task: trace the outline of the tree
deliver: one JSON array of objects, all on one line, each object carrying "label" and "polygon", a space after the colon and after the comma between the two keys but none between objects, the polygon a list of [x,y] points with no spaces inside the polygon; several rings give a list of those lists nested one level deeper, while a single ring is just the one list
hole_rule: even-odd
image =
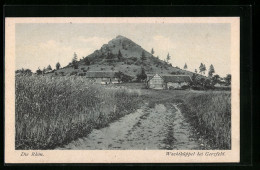
[{"label": "tree", "polygon": [[112,63],[114,60],[114,56],[110,50],[109,50],[107,54],[106,58],[109,63]]},{"label": "tree", "polygon": [[142,53],[141,58],[143,64],[145,59],[146,61],[146,57],[144,51],[142,51]]},{"label": "tree", "polygon": [[38,75],[43,74],[43,72],[39,67],[37,71],[36,69],[36,74]]},{"label": "tree", "polygon": [[85,65],[88,65],[86,66],[90,65],[90,60],[87,58],[85,58],[84,61]]},{"label": "tree", "polygon": [[206,69],[207,71],[205,63],[203,66],[203,72],[204,76],[205,74]]},{"label": "tree", "polygon": [[75,68],[73,69],[78,69],[77,56],[77,55],[74,51],[74,55],[72,61],[72,66]]},{"label": "tree", "polygon": [[184,69],[187,69],[187,64],[185,62]]},{"label": "tree", "polygon": [[213,65],[211,64],[209,69],[208,76],[211,77],[213,76],[213,73],[215,73],[215,70]]},{"label": "tree", "polygon": [[52,69],[51,65],[48,65],[47,68],[48,72],[50,70],[52,70]]},{"label": "tree", "polygon": [[59,70],[61,66],[59,62],[57,62],[56,65],[56,70]]},{"label": "tree", "polygon": [[128,82],[132,81],[133,77],[130,76],[125,74],[120,71],[115,73],[115,77],[118,78],[119,81],[122,82]]},{"label": "tree", "polygon": [[169,54],[168,52],[166,60],[168,63],[171,58],[171,56]]},{"label": "tree", "polygon": [[206,68],[206,66],[202,63],[201,62],[199,69],[200,70],[199,73],[205,74]]},{"label": "tree", "polygon": [[152,47],[151,52],[152,56],[154,53],[154,49]]},{"label": "tree", "polygon": [[206,79],[205,78],[202,78],[200,79],[199,80],[200,85],[204,88],[202,89],[205,89],[205,83]]},{"label": "tree", "polygon": [[204,82],[204,87],[206,87],[208,89],[214,88],[213,87],[212,83],[210,79],[206,79]]},{"label": "tree", "polygon": [[195,69],[195,73],[197,73],[197,69]]},{"label": "tree", "polygon": [[192,82],[193,85],[197,85],[197,74],[193,73],[192,78],[191,76]]},{"label": "tree", "polygon": [[47,70],[45,67],[44,67],[42,71],[43,74],[45,74]]},{"label": "tree", "polygon": [[118,54],[117,56],[119,61],[123,60],[122,59],[122,55],[120,50],[119,49]]},{"label": "tree", "polygon": [[226,85],[231,85],[231,74],[227,74],[225,78],[224,77]]},{"label": "tree", "polygon": [[74,51],[74,55],[72,60],[72,64],[76,62],[77,62],[77,55]]},{"label": "tree", "polygon": [[18,73],[20,75],[24,75],[29,76],[27,75],[31,76],[32,75],[32,71],[30,69],[26,69],[22,68],[23,69],[16,70],[15,73],[17,74]]},{"label": "tree", "polygon": [[199,67],[199,73],[202,73],[203,71],[203,64],[201,63]]},{"label": "tree", "polygon": [[217,74],[215,75],[211,78],[212,80],[212,84],[214,85],[220,82],[220,76]]},{"label": "tree", "polygon": [[159,56],[157,56],[157,59],[159,59]]},{"label": "tree", "polygon": [[141,71],[141,73],[137,75],[137,81],[142,82],[140,81],[144,81],[147,77],[146,73],[145,72],[144,68],[142,68]]}]

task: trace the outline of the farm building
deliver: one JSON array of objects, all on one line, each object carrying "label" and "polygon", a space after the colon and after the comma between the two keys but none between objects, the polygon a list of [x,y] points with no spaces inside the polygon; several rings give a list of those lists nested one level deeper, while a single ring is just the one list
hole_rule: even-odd
[{"label": "farm building", "polygon": [[189,86],[192,81],[190,77],[191,76],[185,75],[158,75],[160,74],[149,75],[148,73],[147,78],[147,87],[153,89],[181,89],[185,87]]},{"label": "farm building", "polygon": [[102,84],[112,84],[110,83],[114,84],[119,83],[119,81],[117,77],[115,75],[116,72],[107,72],[90,71],[86,72],[86,73],[85,77],[89,79],[90,81]]}]

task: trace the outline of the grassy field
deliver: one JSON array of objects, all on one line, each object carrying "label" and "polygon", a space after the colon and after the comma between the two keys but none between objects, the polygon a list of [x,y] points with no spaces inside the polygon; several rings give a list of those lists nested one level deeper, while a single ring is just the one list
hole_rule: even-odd
[{"label": "grassy field", "polygon": [[140,99],[138,94],[133,90],[129,90],[125,88],[102,87],[97,85],[92,85],[82,78],[78,77],[60,77],[32,76],[28,77],[24,76],[16,76],[16,91],[15,116],[16,122],[15,126],[16,130],[16,149],[50,149],[80,137],[85,136],[94,128],[98,129],[105,126],[109,123],[127,114],[132,112],[140,106]]},{"label": "grassy field", "polygon": [[181,103],[180,108],[185,117],[195,129],[197,136],[203,137],[212,149],[231,149],[231,104],[229,91],[204,91],[182,90],[156,90],[146,89],[141,83],[129,83],[112,86],[104,86],[91,84],[81,77],[61,77],[33,76],[29,77],[23,76],[16,76],[16,83],[16,149],[51,149],[55,147],[69,142],[80,137],[86,136],[92,129],[96,129],[104,127],[121,117],[132,112],[141,106],[145,101],[149,107],[153,108],[155,104],[164,103]]},{"label": "grassy field", "polygon": [[230,92],[220,91],[215,92],[199,93],[194,93],[186,95],[183,101],[182,105],[180,105],[182,111],[184,115],[189,121],[195,129],[197,134],[203,138],[207,144],[211,146],[212,149],[231,149],[231,97]]}]

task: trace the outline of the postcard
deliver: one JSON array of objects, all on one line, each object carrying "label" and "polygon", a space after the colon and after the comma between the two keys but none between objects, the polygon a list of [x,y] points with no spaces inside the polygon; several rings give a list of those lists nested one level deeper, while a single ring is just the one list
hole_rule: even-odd
[{"label": "postcard", "polygon": [[240,32],[240,17],[101,17],[57,18],[53,17],[43,18],[16,18],[6,17],[5,22],[5,163],[228,163],[238,163],[240,159]]}]

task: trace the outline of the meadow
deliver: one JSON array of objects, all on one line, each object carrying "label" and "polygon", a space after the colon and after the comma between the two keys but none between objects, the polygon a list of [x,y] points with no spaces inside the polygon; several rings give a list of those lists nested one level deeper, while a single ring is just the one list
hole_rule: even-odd
[{"label": "meadow", "polygon": [[200,93],[193,93],[189,94],[184,97],[182,105],[180,105],[182,112],[196,130],[196,134],[204,139],[207,144],[211,146],[212,149],[231,149],[231,96],[230,92],[222,91],[212,91],[214,92]]},{"label": "meadow", "polygon": [[80,77],[59,77],[37,76],[17,76],[15,82],[16,89],[15,93],[16,97],[15,102],[15,127],[16,131],[15,140],[16,141],[15,145],[16,149],[51,149],[71,141],[80,137],[86,136],[92,129],[97,129],[106,126],[111,122],[116,120],[125,115],[132,112],[140,106],[139,94],[133,90],[129,90],[125,88],[101,87],[101,85],[91,84],[87,80]]},{"label": "meadow", "polygon": [[205,91],[183,90],[157,90],[145,89],[145,86],[135,83],[122,84],[114,86],[105,86],[92,84],[82,77],[76,76],[56,76],[52,77],[46,76],[17,76],[16,79],[15,121],[16,135],[15,134],[16,141],[15,145],[16,149],[52,149],[76,139],[85,136],[94,129],[98,129],[106,126],[110,123],[128,114],[132,113],[144,103],[148,103],[148,107],[153,108],[155,104],[178,103],[182,113],[184,116],[194,128],[195,133],[198,138],[203,138],[212,149],[231,149],[231,102],[230,91]]}]

